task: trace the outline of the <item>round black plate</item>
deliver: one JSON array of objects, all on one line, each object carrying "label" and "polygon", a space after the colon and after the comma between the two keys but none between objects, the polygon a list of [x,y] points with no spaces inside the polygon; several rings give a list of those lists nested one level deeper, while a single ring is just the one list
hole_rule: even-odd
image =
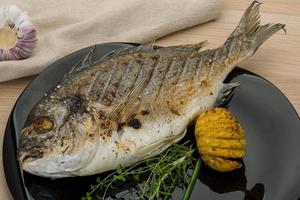
[{"label": "round black plate", "polygon": [[[244,160],[245,168],[229,173],[217,173],[203,166],[192,195],[191,199],[215,200],[219,199],[226,200],[256,199],[275,200],[297,200],[300,196],[300,123],[299,117],[294,109],[285,96],[274,86],[269,82],[254,74],[237,67],[228,77],[226,81],[237,82],[241,84],[234,92],[233,96],[227,105],[232,112],[239,120],[246,131],[247,144],[247,155]],[[28,85],[19,98],[11,114],[6,128],[3,146],[3,163],[7,182],[13,197],[18,200],[29,199],[80,199],[95,181],[97,176],[69,178],[54,180],[34,176],[20,170],[16,157],[19,134],[28,114],[32,108],[47,91],[57,85],[64,76],[76,64],[85,57],[92,47],[88,47],[73,53],[59,60],[45,69]],[[116,43],[98,44],[93,59],[98,59],[113,50],[132,46],[134,44]]]}]

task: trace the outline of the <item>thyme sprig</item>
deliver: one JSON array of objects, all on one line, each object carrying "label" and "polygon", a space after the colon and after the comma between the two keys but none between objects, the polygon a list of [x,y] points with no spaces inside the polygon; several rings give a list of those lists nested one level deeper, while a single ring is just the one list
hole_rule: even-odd
[{"label": "thyme sprig", "polygon": [[[189,141],[182,144],[174,144],[164,152],[154,157],[142,161],[126,168],[120,166],[103,179],[97,178],[96,184],[91,186],[91,191],[87,192],[86,196],[81,199],[88,200],[94,199],[91,197],[96,197],[101,200],[105,199],[108,195],[109,190],[115,189],[115,185],[121,182],[125,182],[129,180],[135,180],[138,199],[146,200],[161,199],[170,199],[175,188],[180,185],[186,188],[192,177],[188,174],[189,169],[193,169],[196,158],[192,157],[195,150],[193,146]],[[142,178],[148,176],[146,180]]]}]

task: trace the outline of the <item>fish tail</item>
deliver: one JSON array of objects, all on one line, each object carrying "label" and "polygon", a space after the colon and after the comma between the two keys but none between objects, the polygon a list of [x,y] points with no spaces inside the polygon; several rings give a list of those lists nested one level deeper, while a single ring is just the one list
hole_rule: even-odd
[{"label": "fish tail", "polygon": [[278,23],[270,23],[263,25],[260,24],[260,15],[259,10],[261,3],[257,1],[253,1],[251,5],[247,8],[241,19],[239,23],[235,29],[228,38],[225,43],[225,44],[237,42],[233,40],[239,40],[240,45],[241,44],[248,48],[248,50],[251,49],[251,55],[254,54],[260,45],[278,31],[282,29],[286,34],[285,26],[284,24]]}]

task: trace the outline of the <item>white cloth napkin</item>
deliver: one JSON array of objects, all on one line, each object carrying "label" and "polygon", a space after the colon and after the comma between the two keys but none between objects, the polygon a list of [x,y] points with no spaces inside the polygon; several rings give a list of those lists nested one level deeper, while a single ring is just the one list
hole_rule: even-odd
[{"label": "white cloth napkin", "polygon": [[0,5],[8,5],[15,4],[28,14],[38,31],[38,43],[31,57],[23,60],[13,61],[0,61],[0,82],[21,77],[32,75],[38,73],[50,64],[60,58],[72,52],[91,45],[107,42],[133,42],[142,43],[153,40],[176,31],[212,20],[216,18],[220,12],[222,7],[222,0],[117,0],[63,0],[59,1],[39,0],[0,0]]}]

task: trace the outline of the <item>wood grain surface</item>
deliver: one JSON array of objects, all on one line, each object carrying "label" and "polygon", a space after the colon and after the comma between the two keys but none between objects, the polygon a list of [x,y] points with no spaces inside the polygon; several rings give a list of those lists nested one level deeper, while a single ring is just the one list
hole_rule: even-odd
[{"label": "wood grain surface", "polygon": [[[263,45],[252,58],[239,64],[244,68],[260,75],[270,81],[282,91],[288,98],[299,114],[300,112],[300,22],[300,0],[264,0],[261,11],[262,22],[278,22],[286,24],[287,34],[282,31],[276,34]],[[157,43],[161,45],[174,45],[192,43],[198,42],[204,40],[208,40],[209,44],[208,48],[214,48],[222,44],[230,33],[234,29],[246,7],[252,2],[248,0],[225,0],[224,9],[221,15],[217,20],[181,31],[160,39]],[[2,163],[2,147],[4,131],[8,117],[17,98],[25,87],[34,77],[27,77],[21,79],[0,83],[0,151],[1,161]],[[0,195],[1,199],[12,199],[6,184],[3,168],[1,163],[0,168]]]}]

